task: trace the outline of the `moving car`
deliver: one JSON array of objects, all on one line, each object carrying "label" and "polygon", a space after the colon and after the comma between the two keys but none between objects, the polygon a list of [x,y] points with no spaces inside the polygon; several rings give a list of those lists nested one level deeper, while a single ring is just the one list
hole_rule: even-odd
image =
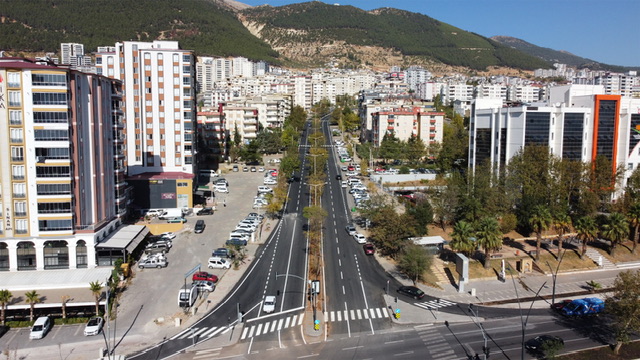
[{"label": "moving car", "polygon": [[541,335],[536,337],[525,342],[525,348],[532,352],[542,352],[544,348],[556,347],[561,348],[564,346],[564,341],[559,337],[551,335]]},{"label": "moving car", "polygon": [[414,286],[400,286],[402,287],[398,288],[397,292],[407,296],[412,297],[417,300],[422,298],[426,295],[423,291],[418,288]]},{"label": "moving car", "polygon": [[342,175],[338,174],[337,176],[336,174],[336,180],[340,180],[338,181],[342,180]]},{"label": "moving car", "polygon": [[84,332],[84,336],[91,336],[99,334],[103,327],[104,323],[104,321],[102,317],[95,316],[91,318],[90,318],[85,327]]},{"label": "moving car", "polygon": [[263,312],[267,313],[271,313],[275,311],[276,300],[276,296],[270,295],[272,296],[266,296],[264,301],[263,304]]},{"label": "moving car", "polygon": [[348,182],[346,181],[341,181],[341,187],[343,188],[347,188],[348,186]]},{"label": "moving car", "polygon": [[374,255],[375,251],[375,249],[374,245],[370,243],[367,243],[363,245],[363,249],[366,255]]},{"label": "moving car", "polygon": [[50,329],[52,325],[52,319],[46,315],[42,317],[38,317],[34,323],[31,329],[29,336],[30,339],[41,339],[47,334]]},{"label": "moving car", "polygon": [[361,244],[365,244],[367,241],[366,237],[363,235],[359,233],[357,233],[353,235],[353,236],[357,243]]},{"label": "moving car", "polygon": [[210,257],[208,261],[208,268],[214,268],[229,269],[231,265],[230,261],[226,259],[217,257]]},{"label": "moving car", "polygon": [[204,271],[201,271],[194,273],[192,277],[192,281],[196,282],[197,281],[209,281],[215,283],[218,281],[218,277],[215,275]]},{"label": "moving car", "polygon": [[204,220],[197,220],[196,224],[194,228],[194,232],[197,233],[202,233],[204,230],[206,226]]},{"label": "moving car", "polygon": [[200,216],[205,215],[212,215],[214,212],[213,208],[209,207],[206,207],[198,211],[196,215]]},{"label": "moving car", "polygon": [[356,234],[356,228],[352,224],[348,224],[345,228],[348,234],[352,236]]}]

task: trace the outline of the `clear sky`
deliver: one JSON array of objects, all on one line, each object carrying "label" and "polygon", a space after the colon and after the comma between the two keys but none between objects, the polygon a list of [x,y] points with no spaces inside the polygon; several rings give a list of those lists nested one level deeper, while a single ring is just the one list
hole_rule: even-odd
[{"label": "clear sky", "polygon": [[[633,66],[640,66],[640,0],[395,0],[391,1],[379,0],[336,0],[323,2],[331,4],[350,5],[366,10],[389,7],[420,13],[462,29],[488,37],[499,35],[509,36],[521,39],[538,46],[567,51],[575,55],[612,65]],[[250,6],[267,5],[279,6],[307,1],[279,0],[238,0]]]}]

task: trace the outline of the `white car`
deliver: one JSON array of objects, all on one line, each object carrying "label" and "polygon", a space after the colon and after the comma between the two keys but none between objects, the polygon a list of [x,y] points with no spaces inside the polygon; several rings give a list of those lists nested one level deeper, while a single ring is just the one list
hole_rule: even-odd
[{"label": "white car", "polygon": [[264,172],[265,170],[265,168],[263,167],[259,167],[258,170],[260,172]]},{"label": "white car", "polygon": [[271,313],[275,311],[276,300],[276,296],[266,296],[264,301],[263,304],[263,312],[267,313]]},{"label": "white car", "polygon": [[213,292],[215,289],[215,284],[211,281],[207,281],[201,280],[203,281],[196,281],[195,280],[194,285],[199,288],[200,291],[204,291]]},{"label": "white car", "polygon": [[357,233],[353,235],[353,236],[357,243],[361,244],[365,244],[367,241],[366,237],[363,235],[359,233]]},{"label": "white car", "polygon": [[271,187],[262,185],[264,186],[258,186],[258,193],[272,193],[273,191],[273,189]]},{"label": "white car", "polygon": [[229,193],[227,186],[221,185],[217,185],[214,187],[214,191],[216,192],[225,193]]},{"label": "white car", "polygon": [[163,239],[165,239],[172,240],[176,238],[176,234],[172,232],[165,232],[161,234],[160,233],[160,238]]},{"label": "white car", "polygon": [[347,188],[348,186],[348,182],[346,181],[342,181],[341,183],[341,187],[343,188]]},{"label": "white car", "polygon": [[256,228],[255,226],[247,224],[238,224],[235,229],[236,230],[246,230],[251,232],[255,232]]},{"label": "white car", "polygon": [[348,171],[348,167],[346,166],[342,166],[341,169],[341,171],[346,172]]},{"label": "white car", "polygon": [[210,257],[208,261],[208,268],[214,268],[229,269],[231,265],[230,261],[226,259],[218,257]]},{"label": "white car", "polygon": [[84,332],[84,336],[91,336],[99,334],[103,327],[104,323],[104,321],[102,317],[91,317],[85,327]]},{"label": "white car", "polygon": [[268,177],[264,179],[263,184],[266,185],[276,185],[277,183],[278,182],[274,179],[270,177]]}]

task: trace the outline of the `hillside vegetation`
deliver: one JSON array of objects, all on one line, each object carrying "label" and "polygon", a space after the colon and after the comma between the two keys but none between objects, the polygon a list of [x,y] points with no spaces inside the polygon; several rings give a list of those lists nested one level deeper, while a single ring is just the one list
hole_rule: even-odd
[{"label": "hillside vegetation", "polygon": [[83,43],[87,52],[95,51],[98,46],[114,45],[115,42],[128,40],[151,41],[158,39],[177,40],[183,49],[193,49],[200,55],[231,56],[244,56],[253,60],[265,60],[271,63],[279,63],[278,53],[272,50],[270,46],[252,35],[242,24],[233,13],[208,0],[23,0],[0,0],[0,49],[18,52],[58,52],[62,42],[74,42]]},{"label": "hillside vegetation", "polygon": [[462,66],[479,70],[483,70],[491,66],[500,66],[524,69],[546,68],[550,65],[541,59],[531,56],[476,34],[465,31],[421,14],[389,8],[383,8],[368,12],[351,6],[328,5],[321,2],[308,2],[278,7],[263,6],[242,10],[241,15],[245,23],[257,30],[255,34],[288,56],[287,49],[295,51],[297,47],[307,44],[314,44],[319,47],[330,46],[336,42],[357,46],[381,47],[397,51],[405,56],[422,57],[455,66]]}]

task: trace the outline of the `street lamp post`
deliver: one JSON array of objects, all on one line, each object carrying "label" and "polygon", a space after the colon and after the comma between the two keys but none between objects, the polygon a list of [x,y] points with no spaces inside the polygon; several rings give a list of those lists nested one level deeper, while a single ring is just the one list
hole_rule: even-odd
[{"label": "street lamp post", "polygon": [[477,309],[474,311],[472,303],[469,303],[468,308],[469,312],[470,312],[474,315],[473,320],[476,325],[480,328],[483,338],[484,342],[483,349],[483,356],[484,360],[487,360],[489,353],[489,349],[487,346],[487,337],[484,329],[482,324],[478,320],[478,313]]},{"label": "street lamp post", "polygon": [[553,269],[548,261],[545,262],[548,266],[552,274],[552,304],[555,304],[555,292],[556,288],[557,276],[559,269],[560,266],[566,252],[566,247],[563,251],[562,254],[559,259],[555,271]]}]

